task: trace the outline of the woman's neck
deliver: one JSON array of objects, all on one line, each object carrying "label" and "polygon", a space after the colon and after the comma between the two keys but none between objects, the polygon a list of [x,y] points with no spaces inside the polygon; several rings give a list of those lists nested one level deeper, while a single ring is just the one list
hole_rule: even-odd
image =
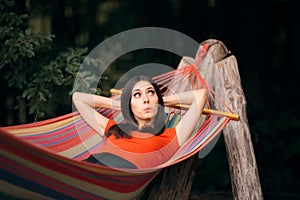
[{"label": "woman's neck", "polygon": [[138,126],[140,130],[146,127],[152,126],[152,120],[141,120],[138,122]]}]

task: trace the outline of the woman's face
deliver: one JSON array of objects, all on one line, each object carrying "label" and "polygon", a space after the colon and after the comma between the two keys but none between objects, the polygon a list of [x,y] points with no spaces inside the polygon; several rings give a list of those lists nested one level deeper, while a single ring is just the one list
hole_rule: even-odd
[{"label": "woman's face", "polygon": [[150,125],[146,123],[151,123],[152,119],[154,119],[157,113],[158,107],[158,97],[153,86],[150,82],[146,81],[140,81],[135,84],[135,85],[132,90],[131,97],[131,108],[135,118],[137,121],[139,126]]}]

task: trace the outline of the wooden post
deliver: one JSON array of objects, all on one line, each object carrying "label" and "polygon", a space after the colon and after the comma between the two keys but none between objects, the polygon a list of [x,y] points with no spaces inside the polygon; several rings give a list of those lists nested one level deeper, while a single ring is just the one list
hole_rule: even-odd
[{"label": "wooden post", "polygon": [[[247,118],[246,105],[246,101],[241,82],[237,63],[236,59],[228,50],[222,42],[215,40],[207,40],[212,45],[209,50],[206,58],[201,65],[200,72],[204,75],[205,79],[227,105],[231,108],[233,112],[240,115],[240,121],[232,121],[223,128],[223,133],[227,154],[231,180],[232,190],[234,199],[245,200],[253,199],[260,200],[263,198],[258,171]],[[217,110],[224,110],[224,105],[217,101],[215,105]]]},{"label": "wooden post", "polygon": [[[245,200],[255,199],[256,200],[262,200],[263,197],[253,147],[247,118],[246,107],[246,102],[241,83],[236,58],[232,55],[227,57],[230,53],[223,43],[217,40],[207,40],[201,44],[209,43],[210,47],[206,55],[197,67],[201,74],[208,83],[216,92],[225,103],[231,108],[233,112],[240,115],[240,121],[230,121],[223,130],[223,134],[226,148],[231,179],[232,190],[234,199]],[[198,159],[196,155],[185,161],[164,169],[161,173],[152,183],[141,199],[188,199],[197,168]],[[180,67],[194,62],[194,59],[186,57],[181,62]],[[223,104],[216,102],[215,106],[217,110],[225,111]],[[198,53],[199,54],[203,46],[200,45]]]},{"label": "wooden post", "polygon": [[161,172],[151,183],[148,188],[140,199],[144,199],[153,200],[151,199],[160,200],[178,200],[176,199],[184,200],[188,200],[196,172],[198,164],[198,156],[194,156],[182,162],[174,165],[164,169]]}]

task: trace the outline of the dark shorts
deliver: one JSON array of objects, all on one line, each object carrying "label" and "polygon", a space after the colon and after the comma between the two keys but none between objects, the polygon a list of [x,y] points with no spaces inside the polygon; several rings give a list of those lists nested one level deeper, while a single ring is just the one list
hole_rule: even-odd
[{"label": "dark shorts", "polygon": [[108,153],[98,153],[100,154],[96,154],[92,155],[83,161],[85,161],[93,163],[110,167],[117,168],[138,169],[137,168],[135,165],[128,161],[116,155]]}]

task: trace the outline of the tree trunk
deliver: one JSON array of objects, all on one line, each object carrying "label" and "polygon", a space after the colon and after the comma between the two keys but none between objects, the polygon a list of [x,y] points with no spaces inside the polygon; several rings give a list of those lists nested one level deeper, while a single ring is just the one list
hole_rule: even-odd
[{"label": "tree trunk", "polygon": [[183,162],[182,162],[169,167],[162,170],[160,174],[155,178],[144,193],[140,199],[159,200],[170,200],[174,199],[187,200],[189,197],[198,164],[198,160],[197,156],[193,156]]},{"label": "tree trunk", "polygon": [[[239,200],[250,199],[261,200],[263,197],[257,167],[248,124],[246,109],[246,102],[241,83],[236,58],[231,55],[229,51],[222,42],[215,40],[207,40],[202,43],[197,54],[201,52],[204,43],[209,43],[210,47],[206,55],[202,60],[198,68],[201,74],[207,82],[219,96],[223,102],[228,105],[233,112],[240,115],[240,120],[229,122],[223,130],[224,139],[227,153],[230,172],[232,189],[234,198]],[[194,155],[192,158],[163,170],[160,175],[156,178],[148,188],[141,199],[188,199],[194,177],[196,172],[198,160]],[[222,103],[216,101],[214,106],[217,110],[228,111]],[[182,60],[179,67],[194,61],[194,59],[186,57]]]},{"label": "tree trunk", "polygon": [[[258,200],[263,198],[258,172],[254,151],[252,143],[250,131],[247,118],[246,107],[246,101],[241,84],[236,58],[230,54],[229,50],[220,41],[212,40],[207,40],[212,46],[210,47],[206,57],[203,61],[200,71],[208,83],[220,97],[230,108],[233,112],[240,115],[240,119],[238,122],[234,121],[231,122],[226,125],[223,130],[224,139],[226,148],[231,179],[232,190],[234,199],[254,199]],[[215,105],[217,110],[221,110],[226,111],[223,104],[217,101]]]}]

